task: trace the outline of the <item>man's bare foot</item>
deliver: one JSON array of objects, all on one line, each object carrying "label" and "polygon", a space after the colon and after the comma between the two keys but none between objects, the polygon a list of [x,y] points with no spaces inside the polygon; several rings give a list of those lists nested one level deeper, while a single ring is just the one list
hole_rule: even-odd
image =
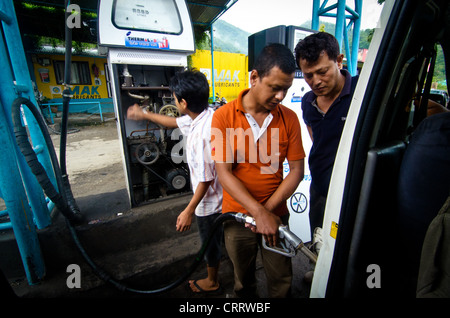
[{"label": "man's bare foot", "polygon": [[196,293],[202,293],[215,292],[219,290],[220,286],[218,282],[214,282],[210,280],[207,278],[203,279],[197,280],[191,280],[189,281],[189,285],[192,291]]}]

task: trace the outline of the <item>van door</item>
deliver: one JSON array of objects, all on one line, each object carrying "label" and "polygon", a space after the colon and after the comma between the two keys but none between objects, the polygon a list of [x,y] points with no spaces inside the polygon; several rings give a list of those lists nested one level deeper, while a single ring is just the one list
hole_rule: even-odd
[{"label": "van door", "polygon": [[[384,5],[379,27],[375,32],[365,65],[362,70],[342,136],[332,176],[323,225],[324,243],[319,255],[311,290],[311,297],[415,297],[421,250],[426,230],[449,194],[450,186],[450,153],[447,146],[449,114],[445,104],[438,109],[444,114],[430,115],[428,95],[432,87],[438,45],[443,49],[446,66],[450,57],[449,38],[449,16],[450,4],[446,1],[407,1],[387,1]],[[427,142],[421,152],[434,155],[420,161],[410,148],[415,133],[426,118],[429,127],[442,134]],[[406,154],[415,158],[406,160]]]}]

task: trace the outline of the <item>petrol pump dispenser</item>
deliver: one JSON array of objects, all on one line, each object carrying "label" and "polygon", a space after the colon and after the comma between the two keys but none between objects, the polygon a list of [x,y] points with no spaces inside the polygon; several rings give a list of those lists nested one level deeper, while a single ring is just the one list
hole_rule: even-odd
[{"label": "petrol pump dispenser", "polygon": [[[292,195],[287,201],[288,208],[290,212],[290,228],[295,233],[305,242],[309,242],[314,237],[310,230],[309,220],[310,200],[309,192],[311,181],[311,176],[308,163],[309,153],[312,146],[312,139],[308,132],[306,125],[304,121],[301,107],[302,99],[306,92],[310,91],[310,87],[306,82],[300,69],[296,69],[295,75],[293,83],[287,93],[285,98],[281,103],[291,109],[297,114],[300,123],[302,135],[302,141],[306,156],[304,162],[304,178]],[[286,26],[286,40],[285,44],[290,48],[293,53],[298,42],[307,36],[318,31],[295,26]],[[283,166],[285,177],[289,172],[289,167],[285,162]]]},{"label": "petrol pump dispenser", "polygon": [[187,67],[187,56],[195,51],[194,39],[191,20],[185,0],[99,0],[98,39],[99,47],[107,51],[108,68],[111,76],[110,86],[112,93],[119,137],[121,142],[125,175],[131,207],[191,192],[187,163],[184,157],[182,136],[177,129],[167,129],[151,122],[127,120],[126,115],[128,107],[136,103],[147,111],[176,117],[180,116],[169,88],[170,77]]}]

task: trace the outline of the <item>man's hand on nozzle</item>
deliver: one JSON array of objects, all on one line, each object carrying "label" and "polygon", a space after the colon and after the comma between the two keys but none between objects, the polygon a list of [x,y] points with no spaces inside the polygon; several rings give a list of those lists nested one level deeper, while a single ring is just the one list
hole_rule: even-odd
[{"label": "man's hand on nozzle", "polygon": [[279,217],[269,211],[266,209],[257,215],[259,216],[253,216],[255,221],[256,227],[249,225],[245,225],[251,228],[253,232],[259,233],[263,235],[265,240],[268,245],[273,247],[277,245],[278,241],[278,234],[279,236],[278,229],[282,223]]}]

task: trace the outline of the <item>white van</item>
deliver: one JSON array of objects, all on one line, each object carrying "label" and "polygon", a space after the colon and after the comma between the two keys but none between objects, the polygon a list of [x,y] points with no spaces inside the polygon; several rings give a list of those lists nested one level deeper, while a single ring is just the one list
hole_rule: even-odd
[{"label": "white van", "polygon": [[[443,104],[438,115],[428,112],[428,95],[431,88],[437,46],[442,47],[446,64],[450,66],[450,2],[445,0],[415,1],[385,1],[378,27],[375,31],[365,64],[362,69],[341,139],[332,175],[323,226],[324,244],[320,251],[312,284],[310,297],[315,298],[352,298],[439,296],[450,297],[448,293],[450,289],[448,258],[443,254],[450,242],[429,226],[436,217],[450,194],[450,114]],[[429,239],[434,234],[435,244]],[[428,274],[428,283],[423,281]],[[431,272],[429,264],[434,266]]]}]

